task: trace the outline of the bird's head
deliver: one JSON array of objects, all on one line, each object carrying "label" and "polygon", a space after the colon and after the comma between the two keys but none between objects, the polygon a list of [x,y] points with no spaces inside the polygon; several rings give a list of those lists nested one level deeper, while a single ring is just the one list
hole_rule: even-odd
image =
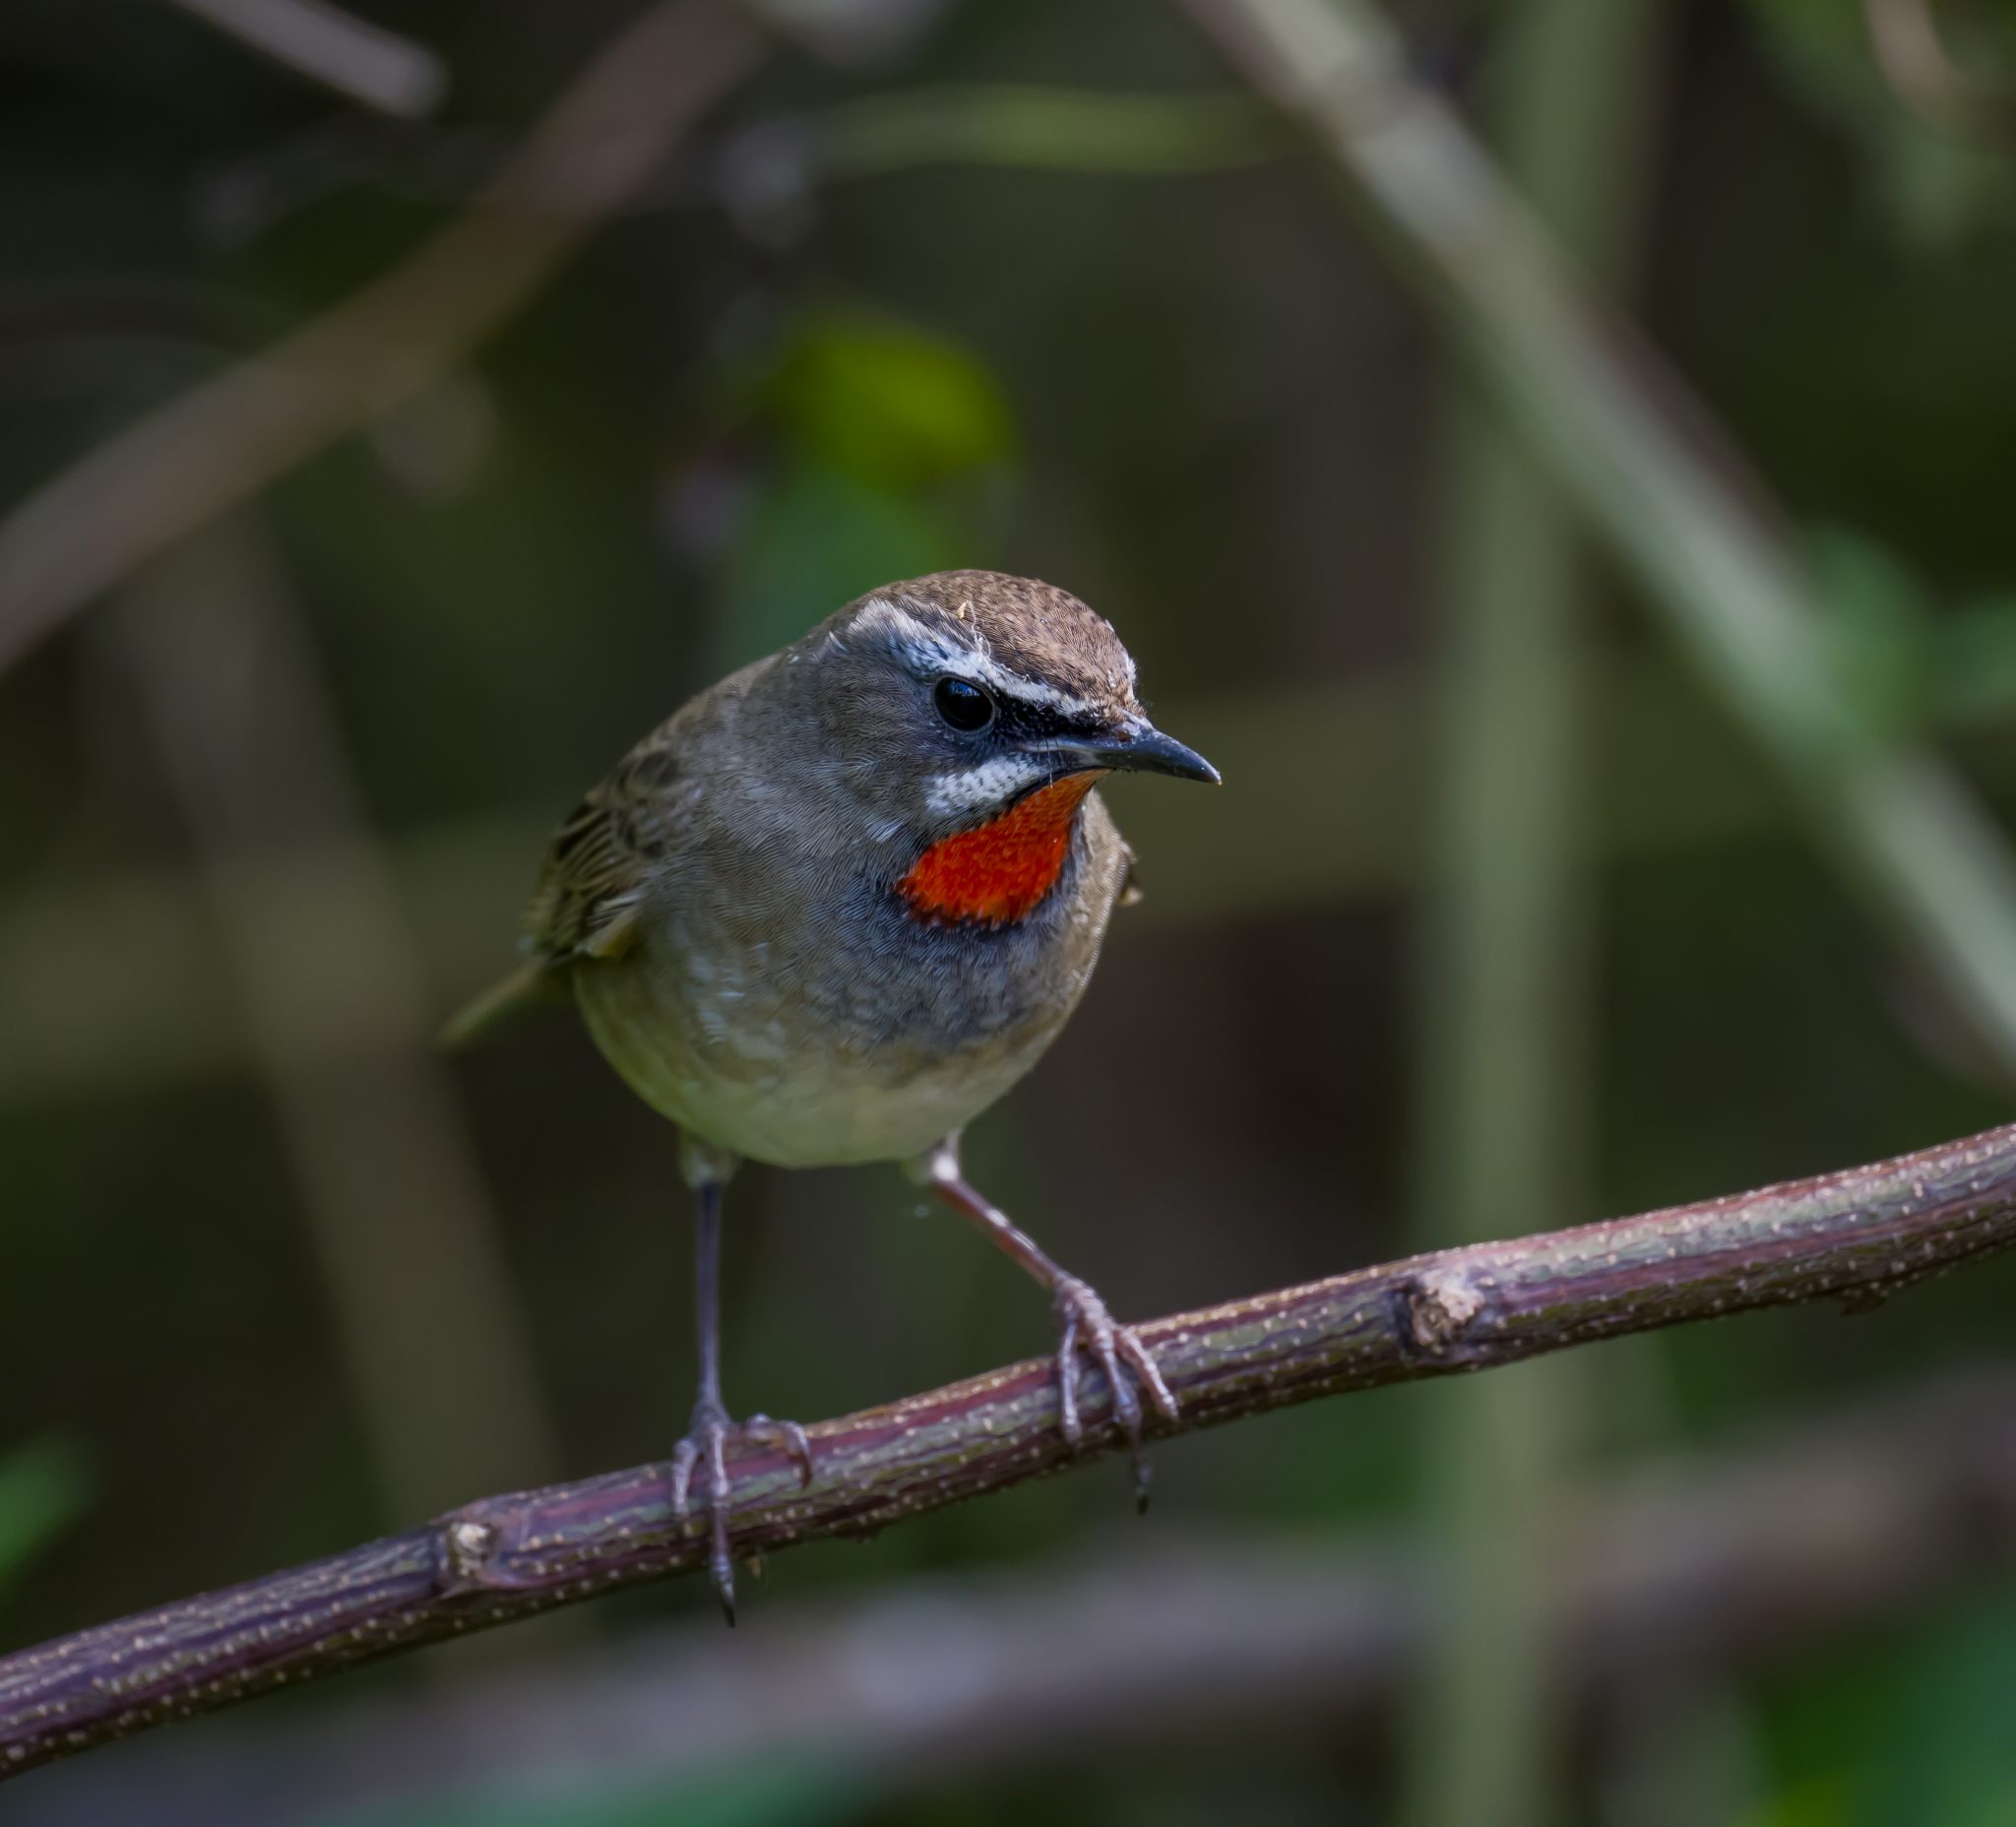
[{"label": "bird's head", "polygon": [[816,706],[827,755],[837,761],[874,840],[898,858],[899,886],[914,912],[934,919],[1004,925],[1022,917],[1057,879],[1084,794],[1106,772],[1139,771],[1216,783],[1220,776],[1203,757],[1155,728],[1135,698],[1135,664],[1111,627],[1075,597],[1046,583],[964,570],[883,587],[838,612],[786,655]]}]

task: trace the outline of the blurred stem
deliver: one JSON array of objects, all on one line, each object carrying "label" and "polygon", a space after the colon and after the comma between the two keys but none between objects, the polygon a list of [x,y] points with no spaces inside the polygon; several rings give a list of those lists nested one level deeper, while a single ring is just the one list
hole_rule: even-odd
[{"label": "blurred stem", "polygon": [[[1470,1241],[1586,1206],[1584,774],[1576,669],[1586,580],[1576,526],[1555,485],[1468,388],[1451,413],[1443,535],[1446,672],[1438,868],[1426,913],[1419,1114],[1421,1242]],[[1580,1359],[1555,1359],[1443,1391],[1424,1442],[1425,1494],[1441,1554],[1439,1610],[1411,1723],[1407,1814],[1421,1826],[1528,1827],[1560,1818],[1562,1695],[1554,1656],[1559,1540],[1587,1381]],[[1509,176],[1586,267],[1611,275],[1626,261],[1642,189],[1645,107],[1658,0],[1542,0],[1505,20],[1499,136]]]},{"label": "blurred stem", "polygon": [[2006,82],[1970,76],[1955,63],[1944,42],[1933,0],[1863,0],[1863,14],[1876,65],[1900,101],[1937,132],[1967,140],[2007,141],[2016,135],[2016,97]]},{"label": "blurred stem", "polygon": [[698,117],[758,64],[766,45],[750,14],[730,0],[661,0],[616,32],[542,115],[470,208],[403,263],[267,348],[207,380],[101,443],[0,519],[0,672],[98,594],[347,433],[373,424],[466,360],[474,345],[532,300],[603,220],[628,204]]},{"label": "blurred stem", "polygon": [[0,1460],[0,1600],[32,1569],[34,1562],[87,1509],[96,1481],[85,1456],[69,1440],[52,1436],[13,1445]]},{"label": "blurred stem", "polygon": [[1286,145],[1277,121],[1243,93],[1179,95],[977,84],[905,90],[864,97],[806,118],[814,165],[829,179],[862,178],[925,164],[957,162],[1088,173],[1172,175],[1245,166],[1281,153]]},{"label": "blurred stem", "polygon": [[[222,523],[146,570],[121,594],[122,627],[169,784],[193,835],[199,872],[222,944],[231,991],[281,1122],[390,1514],[429,1513],[502,1481],[525,1482],[549,1473],[560,1459],[496,1236],[494,1215],[444,1066],[431,1049],[434,1000],[385,854],[370,832],[356,780],[311,646],[267,546],[245,520]],[[315,830],[335,858],[312,893],[284,906],[259,888],[254,857]],[[341,1002],[376,1039],[371,1052],[333,1057],[316,1044],[327,1001]]]},{"label": "blurred stem", "polygon": [[1686,400],[1676,380],[1620,321],[1601,315],[1544,231],[1450,110],[1408,77],[1400,47],[1376,10],[1352,0],[1187,0],[1191,11],[1269,93],[1304,121],[1333,156],[1353,201],[1367,212],[1524,446],[1549,472],[1635,578],[1707,681],[1791,782],[1851,880],[1930,963],[1952,1003],[1992,1048],[2004,1083],[2016,1081],[2016,860],[2002,832],[1962,779],[1930,753],[1864,728],[1839,688],[1813,584],[1738,484],[1728,453],[1706,450],[1699,410],[1686,402],[1687,433],[1672,405]]},{"label": "blurred stem", "polygon": [[321,0],[173,0],[174,4],[260,52],[357,102],[400,117],[414,118],[430,113],[444,96],[449,81],[442,59],[425,47]]}]

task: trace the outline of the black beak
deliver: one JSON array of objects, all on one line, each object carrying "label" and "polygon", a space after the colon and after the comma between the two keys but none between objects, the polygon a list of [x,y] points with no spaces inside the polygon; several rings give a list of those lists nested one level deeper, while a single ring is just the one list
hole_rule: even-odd
[{"label": "black beak", "polygon": [[1099,737],[1072,737],[1041,745],[1048,752],[1068,761],[1071,771],[1098,770],[1150,772],[1216,785],[1222,781],[1219,772],[1201,755],[1143,721]]}]

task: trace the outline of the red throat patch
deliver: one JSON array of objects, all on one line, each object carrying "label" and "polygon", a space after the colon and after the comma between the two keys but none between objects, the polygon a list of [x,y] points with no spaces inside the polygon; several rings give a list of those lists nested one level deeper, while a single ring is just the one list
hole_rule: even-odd
[{"label": "red throat patch", "polygon": [[923,918],[1000,924],[1019,922],[1044,898],[1063,870],[1078,806],[1102,774],[1088,771],[1053,783],[1024,797],[1006,813],[980,827],[942,840],[930,847],[897,886],[914,913]]}]

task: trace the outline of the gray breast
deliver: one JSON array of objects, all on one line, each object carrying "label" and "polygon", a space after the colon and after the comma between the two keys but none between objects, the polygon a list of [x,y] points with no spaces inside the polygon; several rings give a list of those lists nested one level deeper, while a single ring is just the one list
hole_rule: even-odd
[{"label": "gray breast", "polygon": [[[1066,1021],[1091,976],[1123,868],[1124,848],[1096,794],[1089,796],[1057,886],[1024,921],[1002,928],[919,921],[884,880],[844,871],[792,884],[805,899],[788,918],[754,920],[748,909],[718,900],[723,875],[688,882],[658,909],[626,970],[604,973],[586,965],[576,978],[584,1010],[605,1053],[648,1102],[721,1147],[785,1166],[887,1158],[914,1152],[986,1107],[1034,1063]],[[775,890],[760,898],[774,914]]]}]

